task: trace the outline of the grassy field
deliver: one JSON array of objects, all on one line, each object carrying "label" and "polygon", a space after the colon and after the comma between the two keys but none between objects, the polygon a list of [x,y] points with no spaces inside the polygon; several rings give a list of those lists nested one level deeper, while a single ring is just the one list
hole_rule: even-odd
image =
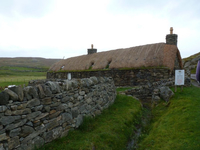
[{"label": "grassy field", "polygon": [[138,119],[140,118],[142,110],[140,103],[136,100],[130,97],[123,95],[117,95],[117,97],[114,104],[107,109],[103,111],[103,112],[100,116],[96,116],[94,119],[90,118],[85,118],[83,124],[76,130],[69,132],[68,136],[54,141],[39,149],[41,150],[93,150],[91,149],[100,150],[121,150],[126,149],[126,145],[128,140],[135,129],[134,124],[139,123]]},{"label": "grassy field", "polygon": [[139,149],[144,150],[161,150],[159,149],[166,150],[199,150],[200,148],[200,95],[200,88],[194,87],[188,87],[183,89],[183,92],[178,91],[171,100],[171,104],[166,106],[164,103],[161,103],[156,107],[152,110],[153,118],[152,123],[149,128],[149,134],[144,134],[140,144],[139,145]]},{"label": "grassy field", "polygon": [[27,85],[30,80],[46,79],[46,71],[49,69],[45,67],[38,68],[24,67],[16,67],[2,66],[4,67],[0,67],[0,91],[2,90],[9,85]]}]

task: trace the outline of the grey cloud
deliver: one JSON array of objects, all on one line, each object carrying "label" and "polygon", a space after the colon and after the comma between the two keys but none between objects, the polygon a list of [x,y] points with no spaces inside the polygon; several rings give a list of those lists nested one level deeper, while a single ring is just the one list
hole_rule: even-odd
[{"label": "grey cloud", "polygon": [[47,13],[48,13],[48,11],[53,5],[53,0],[0,0],[0,14],[7,17],[15,17],[16,13],[17,14],[24,17],[41,17]]}]

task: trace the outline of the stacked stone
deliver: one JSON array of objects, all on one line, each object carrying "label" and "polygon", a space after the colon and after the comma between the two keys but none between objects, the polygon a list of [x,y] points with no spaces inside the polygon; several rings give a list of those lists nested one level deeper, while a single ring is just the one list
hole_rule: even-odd
[{"label": "stacked stone", "polygon": [[155,92],[157,91],[154,89],[158,89],[164,86],[173,86],[174,84],[174,79],[172,78],[168,78],[170,79],[167,79],[151,83],[150,82],[145,85],[136,87],[128,90],[124,92],[127,95],[131,95],[137,98],[142,99],[152,99],[157,98],[159,97],[155,97],[159,95],[154,95],[154,91]]},{"label": "stacked stone", "polygon": [[[148,84],[148,82],[152,83],[163,79],[167,79],[166,80],[172,77],[173,75],[172,71],[171,71],[167,68],[151,68],[149,69],[136,69],[120,70],[116,69],[110,70],[90,71],[71,72],[72,79],[73,78],[87,78],[92,76],[101,77],[101,76],[112,77],[114,81],[116,86],[137,86],[144,85]],[[55,79],[57,78],[62,79],[66,79],[69,72],[48,72],[47,74],[47,78],[50,79]]]},{"label": "stacked stone", "polygon": [[24,88],[17,86],[6,89],[0,93],[0,149],[3,150],[29,150],[33,149],[60,137],[67,136],[68,131],[79,127],[83,120],[83,116],[93,116],[101,114],[102,110],[108,107],[114,102],[116,95],[116,90],[112,78],[92,77],[86,79],[86,78],[79,80],[47,80],[36,82],[37,81],[32,82],[33,86],[28,86]]}]

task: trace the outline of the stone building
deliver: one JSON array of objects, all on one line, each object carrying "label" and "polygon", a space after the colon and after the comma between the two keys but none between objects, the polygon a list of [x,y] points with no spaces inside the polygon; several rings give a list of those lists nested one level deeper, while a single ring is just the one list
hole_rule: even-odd
[{"label": "stone building", "polygon": [[91,49],[88,49],[88,54],[80,56],[74,57],[59,61],[51,66],[47,74],[47,79],[54,78],[58,78],[62,79],[71,78],[85,78],[93,76],[108,76],[113,77],[116,86],[130,86],[143,85],[149,83],[166,79],[173,78],[174,76],[175,69],[182,69],[182,61],[181,56],[179,50],[177,46],[177,34],[173,34],[173,28],[170,28],[170,33],[166,37],[166,43],[160,43],[150,44],[133,47],[121,49],[112,50],[104,52],[97,52],[97,49],[94,49],[92,44]]}]

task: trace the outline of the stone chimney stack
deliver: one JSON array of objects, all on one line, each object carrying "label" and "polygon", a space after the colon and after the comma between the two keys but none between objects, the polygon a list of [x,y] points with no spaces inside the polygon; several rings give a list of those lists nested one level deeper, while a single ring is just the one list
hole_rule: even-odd
[{"label": "stone chimney stack", "polygon": [[177,47],[177,41],[178,35],[177,34],[173,34],[173,27],[170,27],[170,34],[166,35],[166,44],[172,45],[176,45]]},{"label": "stone chimney stack", "polygon": [[97,53],[97,49],[95,49],[93,48],[93,44],[91,44],[91,49],[88,49],[88,56],[90,54]]}]

